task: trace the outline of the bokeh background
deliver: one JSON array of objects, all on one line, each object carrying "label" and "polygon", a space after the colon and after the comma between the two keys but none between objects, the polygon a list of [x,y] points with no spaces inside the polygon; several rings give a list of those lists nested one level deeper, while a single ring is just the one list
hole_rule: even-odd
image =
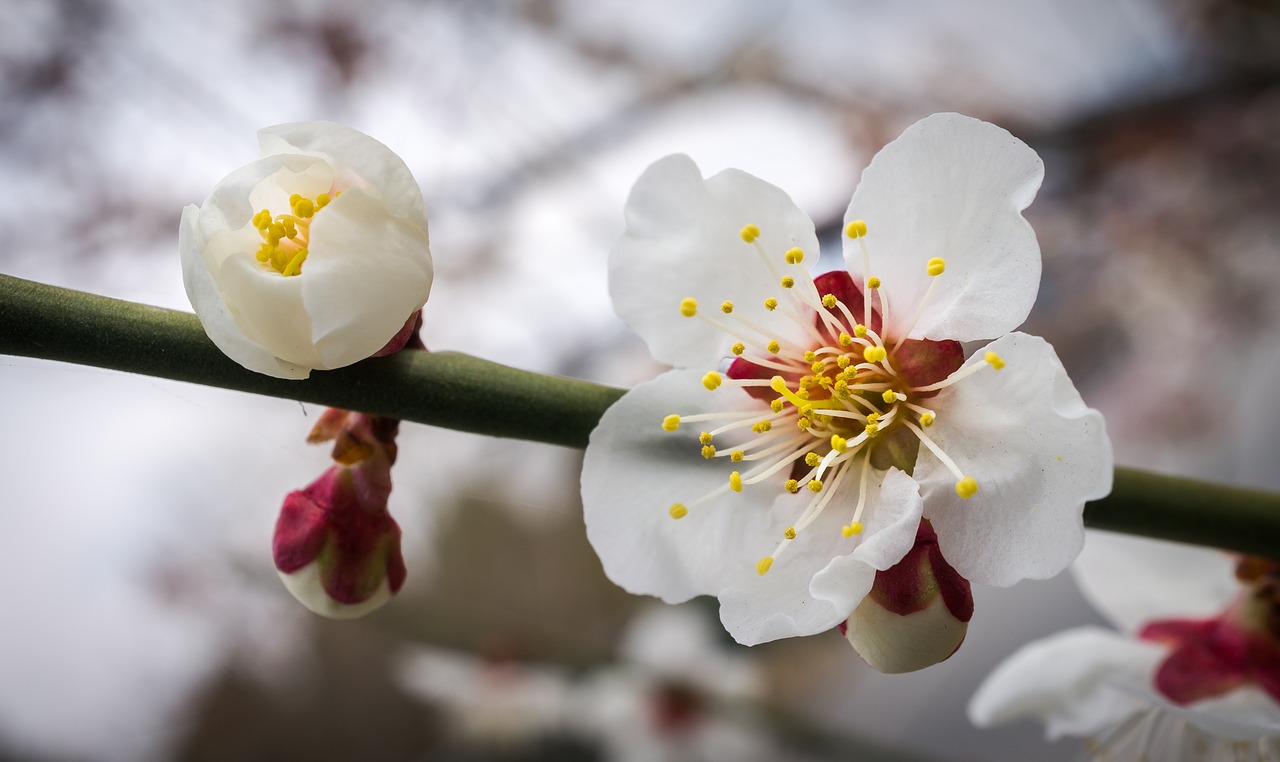
[{"label": "bokeh background", "polygon": [[[955,110],[1000,123],[1041,151],[1048,179],[1029,215],[1046,261],[1040,299],[1025,329],[1054,343],[1087,402],[1105,412],[1120,463],[1278,489],[1280,305],[1280,6],[1273,0],[987,0],[970,2],[438,0],[328,1],[0,0],[0,270],[11,275],[186,310],[176,250],[178,213],[256,153],[255,129],[284,121],[331,118],[378,137],[408,161],[426,195],[437,277],[424,317],[426,345],[625,387],[660,371],[610,309],[605,264],[628,187],[648,163],[670,152],[689,152],[707,173],[738,166],[782,187],[832,234],[867,159],[910,122],[935,111]],[[278,501],[327,467],[327,450],[303,444],[319,408],[106,371],[7,357],[0,365],[0,758],[31,760],[287,759],[490,760],[560,759],[1065,760],[1080,757],[1078,742],[1044,745],[1038,725],[975,731],[963,708],[981,678],[1019,643],[1097,619],[1069,577],[980,591],[967,645],[949,661],[918,674],[888,677],[869,671],[836,633],[740,649],[715,627],[713,604],[665,608],[612,587],[585,541],[576,489],[580,452],[404,425],[392,509],[404,528],[410,583],[388,607],[364,620],[336,624],[308,615],[279,585],[268,552]]]}]

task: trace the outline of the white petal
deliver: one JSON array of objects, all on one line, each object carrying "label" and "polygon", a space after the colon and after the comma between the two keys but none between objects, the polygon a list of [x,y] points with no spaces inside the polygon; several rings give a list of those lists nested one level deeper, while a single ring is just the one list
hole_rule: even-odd
[{"label": "white petal", "polygon": [[1069,630],[1024,646],[998,666],[979,688],[969,704],[968,715],[973,724],[985,727],[1027,717],[1043,719],[1050,740],[1064,735],[1083,736],[1094,734],[1151,705],[1149,701],[1134,695],[1134,689],[1150,682],[1153,671],[1166,652],[1162,647],[1096,628],[1088,627]]},{"label": "white petal", "polygon": [[1217,736],[1238,740],[1255,739],[1265,735],[1280,735],[1280,706],[1264,692],[1254,686],[1244,686],[1222,696],[1201,701],[1186,707],[1181,707],[1167,703],[1166,710]]},{"label": "white petal", "polygon": [[310,370],[280,360],[264,347],[250,339],[234,320],[214,283],[210,270],[202,254],[205,244],[200,228],[201,209],[193,205],[184,208],[180,225],[179,242],[184,284],[188,297],[208,336],[221,351],[237,363],[253,371],[280,378],[294,379],[307,378]]},{"label": "white petal", "polygon": [[427,301],[433,275],[426,231],[388,213],[381,200],[360,189],[351,189],[339,196],[316,215],[312,224],[309,252],[301,273],[302,301],[311,320],[311,332],[321,368],[338,368],[361,360],[380,350],[403,326],[407,318]]},{"label": "white petal", "polygon": [[[871,273],[883,281],[891,309],[889,334],[898,338],[930,285],[925,263],[934,256],[946,259],[946,269],[911,336],[965,341],[991,339],[1016,328],[1026,318],[1038,291],[1041,270],[1040,253],[1033,231],[1020,213],[1033,199],[1043,177],[1043,164],[1034,151],[1002,128],[958,114],[935,114],[914,124],[877,154],[864,172],[847,212],[846,221],[863,218],[868,226]],[[846,263],[858,282],[863,268],[859,243],[844,237]]]},{"label": "white petal", "polygon": [[1120,629],[1133,632],[1152,620],[1175,618],[1206,618],[1220,614],[1239,595],[1241,588],[1234,575],[1235,560],[1223,551],[1092,530],[1088,533],[1084,548],[1071,568],[1086,599]]},{"label": "white petal", "polygon": [[589,440],[582,471],[582,496],[587,535],[609,579],[630,592],[657,596],[672,604],[698,595],[719,593],[729,568],[744,564],[754,568],[755,559],[770,552],[784,529],[771,519],[775,488],[761,483],[689,509],[689,515],[676,521],[667,514],[672,503],[689,503],[727,483],[732,466],[725,457],[708,460],[700,456],[699,431],[714,428],[714,424],[683,423],[677,432],[665,432],[660,426],[665,415],[760,409],[762,419],[770,408],[738,389],[725,387],[709,393],[701,384],[702,372],[676,369],[635,387],[607,410]]},{"label": "white petal", "polygon": [[311,323],[303,302],[302,279],[298,277],[285,277],[260,265],[252,256],[234,256],[226,258],[213,276],[230,313],[247,336],[284,361],[308,368],[317,368],[321,365],[311,338]]},{"label": "white petal", "polygon": [[924,488],[925,516],[932,521],[944,556],[965,579],[982,584],[1008,586],[1023,578],[1045,579],[1063,570],[1078,553],[1083,542],[1082,508],[1085,501],[1105,496],[1111,489],[1114,457],[1101,414],[1085,406],[1050,345],[1039,338],[1015,332],[976,352],[960,371],[982,361],[985,351],[996,351],[1008,365],[1000,371],[989,367],[945,389],[928,404],[937,411],[937,423],[925,431],[981,489],[967,501],[959,498],[953,488],[957,478],[922,446],[914,475]]},{"label": "white petal", "polygon": [[339,184],[360,187],[371,186],[377,189],[392,214],[404,218],[426,232],[427,222],[420,188],[402,159],[382,143],[365,134],[346,126],[330,122],[315,121],[278,125],[259,130],[259,143],[264,156],[279,154],[304,154],[322,157],[333,166]]},{"label": "white petal", "polygon": [[312,612],[331,619],[353,619],[361,617],[385,605],[393,597],[388,582],[384,579],[378,589],[367,600],[354,604],[340,603],[329,596],[324,590],[320,576],[318,560],[313,562],[290,574],[278,572],[281,579],[285,586],[296,599]]},{"label": "white petal", "polygon": [[735,313],[777,332],[762,339],[744,329],[745,337],[759,344],[773,338],[790,342],[803,335],[795,324],[762,307],[767,297],[783,298],[782,289],[754,245],[742,241],[741,228],[752,223],[762,231],[758,241],[781,274],[799,272],[800,266],[784,264],[784,253],[795,246],[805,251],[807,264],[818,260],[818,245],[812,222],[783,191],[746,173],[730,169],[704,181],[697,166],[685,155],[672,155],[652,164],[637,181],[626,204],[626,230],[610,252],[610,290],[617,313],[645,340],[656,359],[680,367],[714,367],[737,339],[698,318],[684,318],[679,309],[682,299],[693,296],[706,315],[732,323],[719,307],[727,299],[735,304]]},{"label": "white petal", "polygon": [[775,518],[769,535],[758,541],[756,555],[744,549],[744,557],[725,570],[725,586],[719,593],[722,623],[737,641],[748,646],[785,637],[809,635],[831,629],[847,618],[872,587],[876,570],[890,567],[904,556],[913,544],[922,506],[916,483],[895,468],[882,485],[868,484],[868,507],[864,519],[866,526],[862,537],[844,538],[840,528],[849,522],[857,497],[856,473],[851,473],[820,517],[794,539],[763,577],[753,569],[756,560],[774,549],[787,525],[812,496],[785,496],[775,506]]}]

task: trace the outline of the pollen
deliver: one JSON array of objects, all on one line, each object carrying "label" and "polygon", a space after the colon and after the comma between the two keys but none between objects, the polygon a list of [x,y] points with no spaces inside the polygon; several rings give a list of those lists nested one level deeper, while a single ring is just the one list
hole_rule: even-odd
[{"label": "pollen", "polygon": [[809,467],[816,467],[821,461],[821,456],[814,452],[806,453],[805,462]]},{"label": "pollen", "polygon": [[701,448],[701,453],[704,458],[709,460],[715,457],[717,451],[714,445],[706,445]]},{"label": "pollen", "polygon": [[788,264],[798,264],[802,262],[804,258],[804,253],[802,249],[796,247],[787,251],[784,256],[785,260]]},{"label": "pollen", "polygon": [[866,326],[862,324],[857,324],[854,328],[853,336],[860,338],[865,337],[867,330]]},{"label": "pollen", "polygon": [[778,299],[770,297],[764,300],[764,306],[768,311],[772,311],[776,309],[778,305]]},{"label": "pollen", "polygon": [[897,401],[897,392],[891,389],[889,389],[882,394],[882,398],[885,403],[891,404]]},{"label": "pollen", "polygon": [[843,370],[848,367],[851,363],[850,358],[846,355],[842,355],[837,358],[836,362],[837,366]]},{"label": "pollen", "polygon": [[733,450],[730,454],[730,458],[732,462],[742,462],[745,457],[745,452],[742,450]]},{"label": "pollen", "polygon": [[[826,366],[824,361],[814,361],[810,367],[812,372],[816,374],[820,374],[824,370]],[[821,383],[820,379],[818,383]]]},{"label": "pollen", "polygon": [[759,560],[756,565],[756,571],[761,576],[765,575],[770,569],[773,563],[774,559],[767,556]]},{"label": "pollen", "polygon": [[673,432],[677,430],[681,421],[681,416],[674,414],[672,414],[665,417],[662,422],[662,427],[664,431]]},{"label": "pollen", "polygon": [[883,346],[869,346],[864,350],[863,355],[864,359],[870,363],[882,362],[887,356],[887,352]]},{"label": "pollen", "polygon": [[788,479],[784,484],[784,489],[789,492],[794,494],[798,492],[799,488],[799,482],[794,479]]},{"label": "pollen", "polygon": [[823,306],[829,309],[835,308],[838,301],[834,294],[827,294],[822,297],[822,302]]},{"label": "pollen", "polygon": [[805,361],[811,363],[815,361],[817,356],[815,352],[811,350],[809,350],[804,353],[803,357]]},{"label": "pollen", "polygon": [[752,430],[757,433],[764,433],[770,431],[772,427],[772,422],[768,420],[765,420],[758,422],[752,426]]},{"label": "pollen", "polygon": [[782,398],[778,398],[771,401],[770,406],[774,413],[781,413],[785,406],[786,401]]},{"label": "pollen", "polygon": [[766,349],[771,353],[776,354],[780,351],[781,347],[780,343],[776,340],[770,340],[766,346]]},{"label": "pollen", "polygon": [[955,488],[957,495],[963,499],[969,499],[979,491],[978,485],[975,479],[970,476],[965,476],[955,484]]},{"label": "pollen", "polygon": [[836,451],[841,453],[846,452],[848,447],[847,440],[836,434],[833,434],[830,441],[831,448]]},{"label": "pollen", "polygon": [[926,267],[927,275],[935,277],[941,275],[945,270],[945,260],[939,257],[935,257],[928,260]]},{"label": "pollen", "polygon": [[729,481],[730,489],[735,492],[742,492],[743,486],[740,472],[734,470],[730,475]]},{"label": "pollen", "polygon": [[992,351],[987,351],[984,356],[984,361],[991,365],[994,369],[999,370],[1005,368],[1005,363],[1001,357],[996,353]]},{"label": "pollen", "polygon": [[920,423],[923,427],[927,428],[933,425],[935,421],[935,415],[932,413],[923,413],[919,419]]},{"label": "pollen", "polygon": [[686,297],[680,301],[680,313],[685,317],[692,317],[696,315],[698,305],[697,300],[691,297]]},{"label": "pollen", "polygon": [[684,517],[688,514],[688,510],[686,506],[680,503],[673,503],[670,507],[668,512],[672,519],[680,519]]},{"label": "pollen", "polygon": [[329,194],[322,193],[317,196],[315,200],[317,209],[321,209],[330,203],[331,199]]},{"label": "pollen", "polygon": [[797,427],[802,430],[807,430],[812,426],[812,422],[809,418],[805,417],[800,417],[797,421]]},{"label": "pollen", "polygon": [[842,535],[846,538],[861,534],[864,528],[860,522],[854,522],[851,524],[843,527],[841,531]]},{"label": "pollen", "polygon": [[[845,332],[842,332],[839,337],[839,342],[841,346],[846,347],[850,346],[853,342],[853,337],[849,334]],[[845,359],[843,356],[839,359]]]},{"label": "pollen", "polygon": [[815,493],[821,492],[823,485],[822,481],[817,479],[813,479],[808,482],[808,486],[809,490]]},{"label": "pollen", "polygon": [[791,289],[795,284],[795,280],[790,276],[785,276],[780,281],[780,285],[784,288]]},{"label": "pollen", "polygon": [[784,537],[788,540],[793,540],[797,535],[796,529],[792,526],[788,526],[784,533]]},{"label": "pollen", "polygon": [[877,277],[873,276],[868,279],[867,284],[868,288],[873,290],[881,288],[881,280]]},{"label": "pollen", "polygon": [[699,436],[699,440],[700,444],[705,445],[711,444],[713,439],[712,435],[708,432],[702,432]]},{"label": "pollen", "polygon": [[742,355],[745,351],[745,344],[741,342],[737,342],[732,345],[731,350],[733,354],[738,356]]},{"label": "pollen", "polygon": [[864,432],[868,438],[872,438],[879,434],[879,428],[877,423],[872,422],[865,425]]},{"label": "pollen", "polygon": [[722,384],[722,378],[719,373],[712,371],[704,375],[702,379],[702,383],[705,388],[709,390],[715,390]]},{"label": "pollen", "polygon": [[743,241],[748,243],[752,243],[760,236],[761,232],[757,225],[749,224],[741,228],[740,235]]},{"label": "pollen", "polygon": [[867,234],[867,225],[865,221],[859,219],[850,222],[846,225],[845,232],[848,237],[852,239],[856,239]]}]

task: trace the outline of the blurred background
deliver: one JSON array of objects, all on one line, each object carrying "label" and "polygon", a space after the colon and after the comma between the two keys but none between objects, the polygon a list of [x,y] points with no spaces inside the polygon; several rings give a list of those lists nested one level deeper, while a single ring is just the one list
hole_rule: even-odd
[{"label": "blurred background", "polygon": [[[626,387],[661,371],[610,309],[605,264],[629,186],[649,162],[677,150],[694,156],[706,174],[737,166],[780,186],[833,235],[864,165],[878,148],[924,114],[951,109],[999,123],[1034,146],[1047,162],[1046,184],[1029,212],[1046,261],[1040,298],[1025,329],[1052,341],[1087,402],[1105,412],[1120,463],[1277,489],[1280,252],[1280,5],[1274,0],[923,0],[918,3],[420,0],[175,3],[158,0],[0,0],[0,270],[10,275],[185,310],[176,246],[179,211],[256,154],[255,129],[280,122],[330,118],[379,138],[406,159],[426,193],[437,279],[424,315],[427,346]],[[404,528],[410,582],[388,607],[360,622],[324,622],[297,606],[276,579],[268,547],[279,501],[328,466],[328,449],[303,443],[320,408],[69,365],[0,357],[0,603],[0,758],[20,760],[306,759],[471,760],[690,760],[741,759],[1068,760],[1082,755],[1078,741],[1044,745],[1039,725],[977,731],[963,711],[977,683],[1018,644],[1097,618],[1068,576],[976,593],[977,611],[963,650],[926,672],[890,677],[871,672],[836,633],[741,649],[718,629],[713,601],[676,608],[629,596],[607,582],[584,537],[577,494],[578,451],[404,425],[391,509]]]}]

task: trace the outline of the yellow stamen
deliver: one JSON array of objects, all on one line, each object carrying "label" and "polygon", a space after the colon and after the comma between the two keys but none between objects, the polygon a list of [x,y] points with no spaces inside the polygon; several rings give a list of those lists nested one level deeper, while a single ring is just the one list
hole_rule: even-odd
[{"label": "yellow stamen", "polygon": [[799,484],[797,480],[793,479],[788,479],[784,484],[784,489],[789,492],[794,494],[794,493],[798,492]]},{"label": "yellow stamen", "polygon": [[688,509],[683,504],[675,503],[669,507],[669,514],[672,518],[677,520],[685,517],[688,513]]},{"label": "yellow stamen", "polygon": [[938,257],[934,257],[927,261],[926,271],[929,276],[940,276],[945,270],[945,259]]},{"label": "yellow stamen", "polygon": [[731,462],[742,462],[745,457],[745,452],[742,450],[733,450],[730,454]]},{"label": "yellow stamen", "polygon": [[860,338],[865,337],[867,330],[866,326],[862,324],[857,324],[854,328],[854,336]]},{"label": "yellow stamen", "polygon": [[808,452],[805,457],[805,463],[810,467],[816,467],[821,461],[821,456],[813,452]]},{"label": "yellow stamen", "polygon": [[737,342],[732,345],[731,350],[734,355],[742,355],[745,351],[745,345],[741,342]]},{"label": "yellow stamen", "polygon": [[680,415],[672,414],[665,417],[662,422],[662,429],[668,432],[673,432],[678,429],[681,419]]},{"label": "yellow stamen", "polygon": [[742,492],[743,488],[742,479],[739,471],[733,471],[730,475],[730,481],[729,479],[730,489],[735,492]]},{"label": "yellow stamen", "polygon": [[807,486],[812,492],[817,493],[821,491],[823,487],[823,481],[816,479],[812,479],[814,480],[810,480]]},{"label": "yellow stamen", "polygon": [[756,569],[757,573],[761,576],[765,575],[769,570],[773,563],[773,557],[764,557],[757,562]]},{"label": "yellow stamen", "polygon": [[995,369],[998,370],[1005,368],[1005,363],[1001,357],[997,353],[989,351],[984,354],[984,360]]},{"label": "yellow stamen", "polygon": [[795,283],[794,277],[786,276],[781,279],[780,284],[783,288],[787,288],[789,289],[793,287]]},{"label": "yellow stamen", "polygon": [[874,363],[883,361],[887,355],[885,348],[881,346],[869,346],[864,349],[863,356],[866,361],[870,363]]},{"label": "yellow stamen", "polygon": [[703,457],[707,459],[711,459],[715,457],[716,453],[716,448],[712,445],[706,445],[701,448],[701,453]]},{"label": "yellow stamen", "polygon": [[891,404],[897,401],[897,394],[894,390],[890,389],[882,393],[882,398],[885,403]]},{"label": "yellow stamen", "polygon": [[881,284],[881,280],[877,277],[872,276],[868,280],[867,284],[868,288],[874,290],[880,288]]},{"label": "yellow stamen", "polygon": [[963,499],[969,499],[979,491],[978,485],[975,479],[970,476],[966,476],[956,483],[955,488],[958,495]]},{"label": "yellow stamen", "polygon": [[845,229],[846,234],[849,238],[854,239],[867,235],[867,226],[865,221],[859,219],[849,222]]},{"label": "yellow stamen", "polygon": [[827,294],[822,297],[822,302],[823,306],[829,309],[835,308],[838,300],[833,294]]},{"label": "yellow stamen", "polygon": [[708,445],[712,443],[712,435],[708,432],[701,432],[699,438],[700,444],[704,445]]},{"label": "yellow stamen", "polygon": [[734,308],[733,302],[726,300],[721,304],[721,309],[723,313],[728,314],[732,313]]},{"label": "yellow stamen", "polygon": [[833,434],[830,441],[832,449],[842,453],[847,451],[847,440],[836,434]]},{"label": "yellow stamen", "polygon": [[864,528],[862,524],[858,522],[855,522],[850,525],[844,526],[842,529],[842,535],[846,538],[861,534]]},{"label": "yellow stamen", "polygon": [[704,375],[702,382],[705,388],[709,390],[715,390],[722,384],[722,378],[719,373],[712,371]]},{"label": "yellow stamen", "polygon": [[804,253],[802,249],[797,247],[789,250],[784,254],[785,260],[788,264],[798,264],[803,261]]},{"label": "yellow stamen", "polygon": [[932,413],[925,413],[920,416],[919,421],[922,426],[927,428],[933,425],[935,421],[935,415]]},{"label": "yellow stamen", "polygon": [[781,347],[779,342],[775,340],[770,340],[766,346],[767,351],[771,353],[776,354],[780,351]]},{"label": "yellow stamen", "polygon": [[784,537],[788,540],[793,540],[797,535],[796,529],[792,526],[788,526],[784,533]]},{"label": "yellow stamen", "polygon": [[740,234],[743,241],[749,243],[753,242],[760,236],[761,232],[757,226],[753,224],[748,224],[741,229]]},{"label": "yellow stamen", "polygon": [[778,305],[777,299],[771,297],[764,300],[764,306],[768,311],[772,311],[776,309]]},{"label": "yellow stamen", "polygon": [[680,312],[685,317],[692,317],[696,315],[698,305],[697,300],[691,297],[686,297],[680,301]]}]

